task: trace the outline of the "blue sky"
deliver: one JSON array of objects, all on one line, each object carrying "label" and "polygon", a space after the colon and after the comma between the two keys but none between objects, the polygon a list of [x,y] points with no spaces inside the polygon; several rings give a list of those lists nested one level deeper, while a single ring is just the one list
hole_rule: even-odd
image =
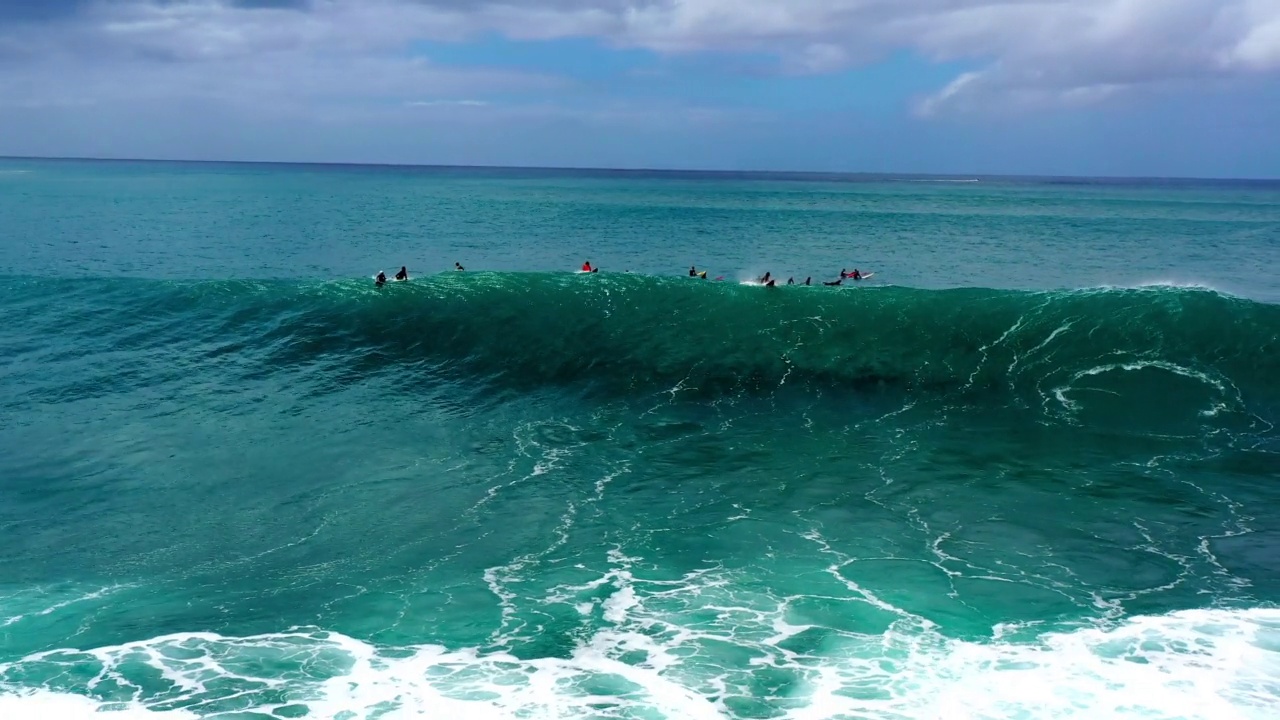
[{"label": "blue sky", "polygon": [[301,161],[902,172],[1280,177],[1280,1],[1265,0],[506,0],[0,0],[0,154]]}]

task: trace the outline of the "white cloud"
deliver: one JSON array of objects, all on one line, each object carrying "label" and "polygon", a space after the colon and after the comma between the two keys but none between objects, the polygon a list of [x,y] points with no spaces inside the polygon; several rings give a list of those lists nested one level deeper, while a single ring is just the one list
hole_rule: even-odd
[{"label": "white cloud", "polygon": [[324,3],[313,9],[235,7],[215,0],[161,4],[139,1],[92,5],[85,13],[42,24],[0,26],[0,49],[8,49],[8,59],[0,58],[0,106],[46,106],[71,95],[88,103],[211,100],[273,112],[313,109],[324,105],[402,105],[416,98],[497,93],[539,93],[566,87],[567,79],[506,68],[446,67],[407,52],[407,45],[419,34],[396,20],[396,13],[433,13],[399,3],[370,4],[362,8],[342,3]]},{"label": "white cloud", "polygon": [[1242,15],[1241,24],[1249,28],[1240,41],[1226,48],[1222,56],[1222,64],[1228,68],[1239,67],[1257,71],[1269,71],[1280,70],[1280,11],[1276,10],[1280,4],[1280,0],[1255,0],[1241,8]]},{"label": "white cloud", "polygon": [[1280,70],[1280,0],[788,0],[687,0],[677,3],[653,4],[620,16],[624,24],[609,36],[613,42],[671,52],[714,49],[765,51],[780,55],[786,67],[822,72],[903,48],[935,60],[962,61],[983,67],[966,73],[923,103],[932,113],[950,109],[1096,102],[1130,88],[1179,81],[1193,81]]},{"label": "white cloud", "polygon": [[925,116],[933,115],[941,108],[958,96],[963,96],[967,88],[981,81],[984,73],[978,72],[966,72],[959,76],[939,92],[932,96],[921,100],[917,109],[918,113]]},{"label": "white cloud", "polygon": [[414,40],[458,40],[493,31],[514,38],[594,37],[613,46],[646,48],[659,52],[737,51],[773,54],[784,72],[826,73],[905,49],[935,61],[958,61],[973,67],[918,105],[925,115],[975,109],[1094,103],[1136,88],[1199,82],[1280,71],[1280,0],[670,0],[304,0],[247,4],[229,0],[103,0],[66,5],[66,11],[35,22],[0,24],[0,96],[12,104],[73,97],[90,101],[133,96],[213,97],[261,102],[389,102],[403,106],[417,98],[547,90],[565,85],[567,81],[512,69],[465,69],[441,67],[410,58],[406,50]]}]

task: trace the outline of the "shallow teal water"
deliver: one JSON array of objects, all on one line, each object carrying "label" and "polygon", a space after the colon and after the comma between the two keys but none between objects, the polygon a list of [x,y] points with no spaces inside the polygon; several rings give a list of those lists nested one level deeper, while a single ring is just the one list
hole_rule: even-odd
[{"label": "shallow teal water", "polygon": [[[1271,717],[1280,698],[1280,294],[1271,272],[1280,258],[1280,187],[1264,184],[1060,184],[1023,180],[941,183],[400,169],[0,161],[0,663],[0,716],[75,717],[99,708],[150,717],[532,717],[634,718]],[[853,265],[877,276],[856,286],[758,288],[737,282],[765,272],[822,281]],[[368,276],[404,264],[414,280],[375,289]],[[587,258],[605,269],[595,276],[567,273]],[[683,277],[691,263],[724,282]]]}]

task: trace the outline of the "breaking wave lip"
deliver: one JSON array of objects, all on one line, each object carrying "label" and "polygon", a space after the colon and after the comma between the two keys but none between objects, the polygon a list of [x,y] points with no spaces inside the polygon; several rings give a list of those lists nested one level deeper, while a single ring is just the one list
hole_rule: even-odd
[{"label": "breaking wave lip", "polygon": [[1201,281],[1192,281],[1169,279],[1151,279],[1128,284],[1106,284],[1081,288],[1081,292],[1097,291],[1110,292],[1137,291],[1191,291],[1211,293],[1234,300],[1253,301],[1246,296],[1234,293],[1212,284]]},{"label": "breaking wave lip", "polygon": [[[655,637],[642,631],[643,618],[631,616],[643,605],[623,587],[605,601],[609,626],[580,643],[568,657],[521,659],[507,653],[436,646],[378,647],[340,633],[304,630],[248,637],[225,637],[209,633],[183,633],[88,651],[54,650],[0,666],[0,716],[20,720],[83,716],[96,711],[118,711],[107,717],[184,719],[254,711],[276,717],[355,718],[463,717],[487,719],[518,717],[599,718],[735,718],[756,716],[732,701],[734,673],[786,672],[800,679],[762,698],[773,716],[803,720],[838,717],[890,718],[917,717],[1152,717],[1214,720],[1268,718],[1280,699],[1280,611],[1266,608],[1181,610],[1164,615],[1132,617],[1109,627],[1083,627],[1014,641],[1003,636],[1018,629],[995,626],[993,639],[983,642],[947,638],[924,626],[893,627],[884,636],[841,633],[841,642],[820,651],[796,652],[779,647],[807,628],[764,617],[774,631],[726,641],[775,651],[736,668],[699,664],[685,636]],[[50,665],[75,667],[92,687],[67,688],[54,683],[31,685],[9,679],[24,669]],[[152,682],[149,692],[136,682]]]}]

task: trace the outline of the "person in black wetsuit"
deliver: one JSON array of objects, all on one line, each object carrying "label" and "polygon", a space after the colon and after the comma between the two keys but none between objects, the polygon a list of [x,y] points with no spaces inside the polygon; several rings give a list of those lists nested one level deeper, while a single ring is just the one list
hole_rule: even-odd
[{"label": "person in black wetsuit", "polygon": [[853,280],[861,280],[862,276],[859,270],[856,268],[850,276]]},{"label": "person in black wetsuit", "polygon": [[807,286],[811,285],[811,277],[807,277],[804,283],[803,284]]},{"label": "person in black wetsuit", "polygon": [[456,262],[455,263],[455,270],[458,271],[462,271],[465,269],[464,268],[460,263]]},{"label": "person in black wetsuit", "polygon": [[386,283],[387,279],[384,272],[380,271],[377,275],[375,279],[375,287],[382,287]]},{"label": "person in black wetsuit", "polygon": [[828,282],[824,281],[823,284],[825,286],[838,286],[842,284],[843,278],[835,281]]},{"label": "person in black wetsuit", "polygon": [[691,266],[689,270],[689,276],[692,277],[696,277],[698,273],[697,272],[695,266]]},{"label": "person in black wetsuit", "polygon": [[395,280],[400,281],[407,281],[409,278],[406,267],[402,266],[400,270],[395,276]]},{"label": "person in black wetsuit", "polygon": [[794,279],[793,277],[789,277],[788,282],[787,280],[787,285],[793,285],[795,284]]}]

